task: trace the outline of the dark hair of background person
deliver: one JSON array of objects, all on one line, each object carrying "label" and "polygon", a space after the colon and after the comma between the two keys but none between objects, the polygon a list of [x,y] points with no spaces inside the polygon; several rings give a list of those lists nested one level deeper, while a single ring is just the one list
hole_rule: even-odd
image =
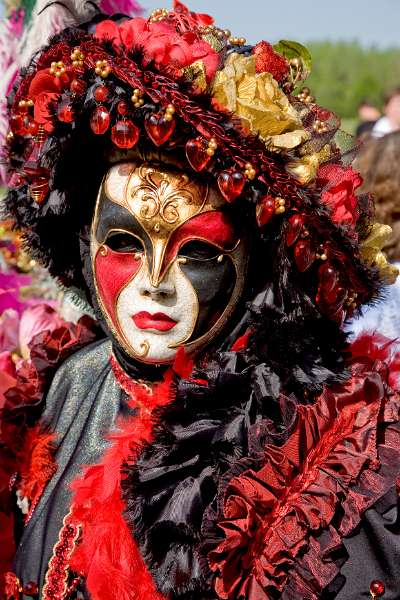
[{"label": "dark hair of background person", "polygon": [[[361,191],[373,194],[375,203],[376,217],[378,222],[390,225],[393,230],[389,243],[384,249],[390,261],[400,261],[400,132],[396,131],[376,140],[371,140],[363,146],[356,161],[355,168],[360,171],[364,181]],[[400,88],[397,93],[400,94]]]}]

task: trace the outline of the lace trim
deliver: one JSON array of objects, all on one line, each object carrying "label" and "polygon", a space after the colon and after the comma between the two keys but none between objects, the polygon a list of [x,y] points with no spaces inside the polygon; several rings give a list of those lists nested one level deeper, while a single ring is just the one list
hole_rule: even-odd
[{"label": "lace trim", "polygon": [[68,586],[69,564],[70,559],[81,533],[81,527],[75,523],[71,513],[73,509],[63,518],[63,525],[59,533],[59,538],[54,547],[48,570],[46,574],[44,587],[42,593],[42,600],[64,600],[72,591]]}]

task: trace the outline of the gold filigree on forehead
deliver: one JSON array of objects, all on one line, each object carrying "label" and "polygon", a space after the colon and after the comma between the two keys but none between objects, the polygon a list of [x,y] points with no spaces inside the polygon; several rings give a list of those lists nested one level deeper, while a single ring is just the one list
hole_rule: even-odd
[{"label": "gold filigree on forehead", "polygon": [[207,184],[191,179],[187,174],[160,166],[144,163],[138,166],[134,163],[125,163],[112,168],[107,176],[105,184],[106,194],[110,200],[125,207],[136,218],[148,235],[151,240],[153,248],[153,254],[151,270],[151,280],[153,285],[158,285],[165,272],[164,258],[168,242],[174,231],[194,216],[207,212],[214,211],[224,204],[223,200],[214,190],[210,190]]},{"label": "gold filigree on forehead", "polygon": [[173,174],[156,170],[143,164],[137,171],[131,174],[127,187],[127,202],[131,211],[139,218],[167,228],[175,228],[177,223],[183,222],[201,210],[206,202],[208,190],[206,186],[193,185],[186,174]]}]

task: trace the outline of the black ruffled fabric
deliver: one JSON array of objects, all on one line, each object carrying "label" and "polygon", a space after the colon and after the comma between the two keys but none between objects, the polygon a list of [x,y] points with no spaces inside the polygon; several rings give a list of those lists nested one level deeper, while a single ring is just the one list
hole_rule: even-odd
[{"label": "black ruffled fabric", "polygon": [[[279,404],[280,387],[279,380],[264,364],[252,369],[246,366],[240,353],[225,353],[220,357],[224,362],[224,371],[219,368],[200,374],[198,380],[181,382],[176,403],[162,411],[152,445],[144,450],[136,464],[127,468],[124,484],[124,494],[127,507],[126,517],[132,528],[136,540],[159,589],[164,595],[183,600],[213,600],[217,597],[210,590],[209,570],[201,550],[202,530],[206,511],[215,512],[218,487],[224,477],[231,478],[251,466],[255,468],[261,466],[263,458],[262,447],[268,437],[269,442],[280,444],[286,439],[293,411],[289,408],[290,402],[283,406]],[[278,414],[281,425],[279,430],[272,425]]]}]

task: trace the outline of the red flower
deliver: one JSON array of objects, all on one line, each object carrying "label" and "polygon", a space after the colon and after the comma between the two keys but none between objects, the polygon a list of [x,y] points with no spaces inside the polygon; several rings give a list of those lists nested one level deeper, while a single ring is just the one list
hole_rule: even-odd
[{"label": "red flower", "polygon": [[329,207],[332,213],[332,220],[341,225],[348,225],[354,228],[358,219],[358,202],[355,193],[356,189],[362,184],[362,177],[350,167],[345,168],[339,165],[323,165],[318,172],[318,183],[321,187],[325,188],[321,196],[321,201]]},{"label": "red flower", "polygon": [[69,77],[57,78],[50,74],[48,69],[42,69],[36,73],[30,84],[28,95],[34,100],[34,118],[37,123],[41,124],[49,134],[54,130],[52,106],[60,100],[63,89]]},{"label": "red flower", "polygon": [[208,26],[214,24],[214,19],[210,15],[199,13],[195,13],[190,11],[183,3],[178,0],[174,0],[174,10],[176,13],[180,13],[190,17],[197,25],[202,26]]},{"label": "red flower", "polygon": [[[120,35],[122,43],[127,49],[139,49],[144,45],[149,35],[149,31],[148,22],[142,18],[135,18],[133,19],[127,20],[122,23],[119,28]],[[96,29],[96,37],[98,34],[98,26]]]},{"label": "red flower", "polygon": [[96,26],[95,37],[96,38],[102,41],[110,41],[114,43],[114,45],[119,45],[121,42],[120,28],[118,26],[114,21],[108,19],[103,21],[102,21]]},{"label": "red flower", "polygon": [[253,52],[256,59],[256,73],[270,72],[274,79],[278,82],[282,81],[286,76],[288,72],[288,64],[287,60],[273,49],[272,45],[265,41],[262,41],[254,47]]},{"label": "red flower", "polygon": [[199,60],[203,61],[206,69],[207,81],[211,81],[215,75],[219,62],[218,53],[206,42],[198,38],[196,34],[192,32],[180,34],[172,25],[166,22],[150,23],[142,18],[136,18],[123,22],[119,27],[112,21],[104,21],[96,27],[96,37],[101,40],[113,41],[115,46],[123,45],[127,51],[137,51],[143,53],[143,64],[154,63],[157,68],[174,74],[179,75],[181,70]]}]

